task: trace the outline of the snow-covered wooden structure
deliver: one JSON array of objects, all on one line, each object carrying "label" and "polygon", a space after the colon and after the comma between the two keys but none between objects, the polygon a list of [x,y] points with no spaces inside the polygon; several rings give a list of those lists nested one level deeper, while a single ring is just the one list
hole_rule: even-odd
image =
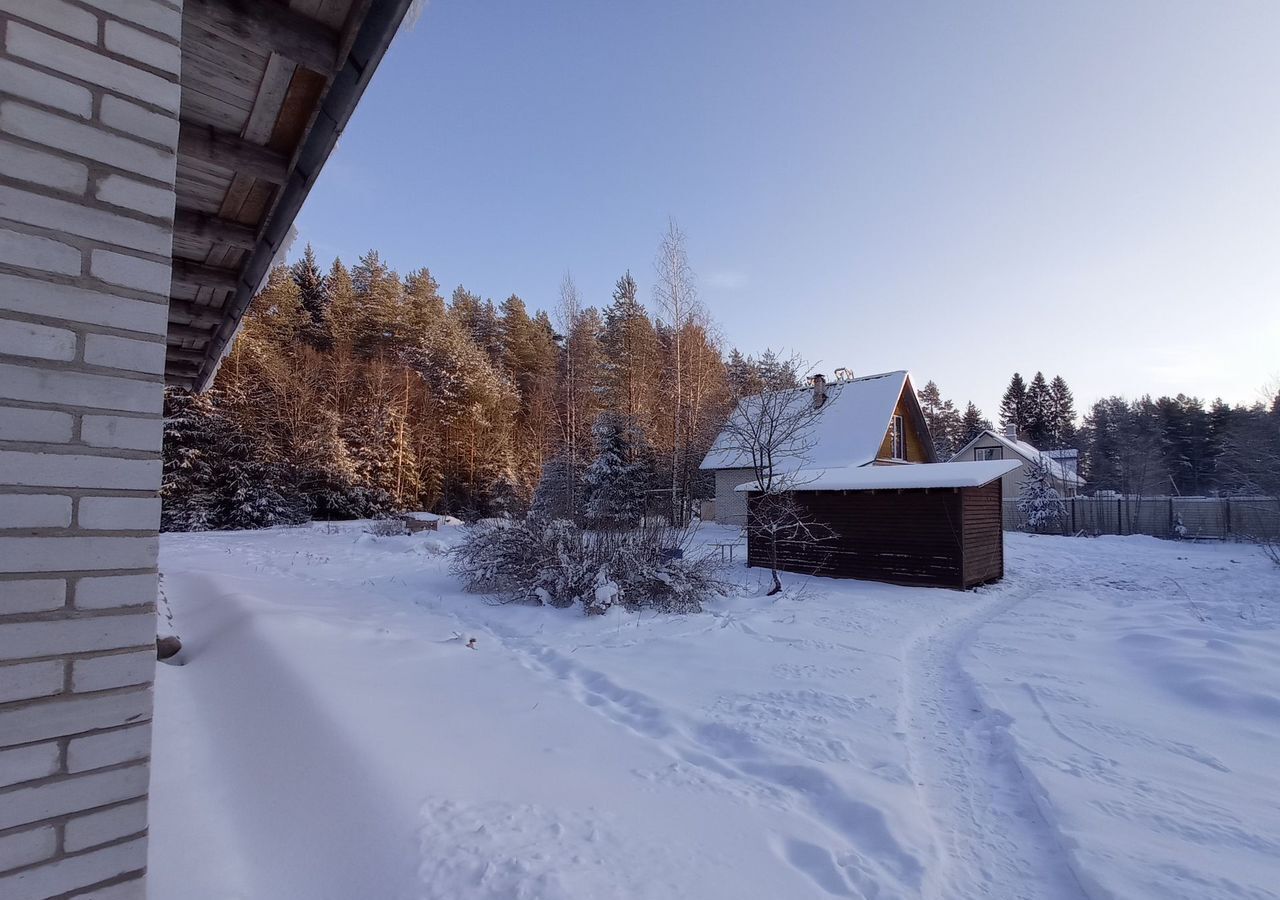
[{"label": "snow-covered wooden structure", "polygon": [[[995,460],[891,467],[877,466],[849,467],[802,472],[795,478],[798,488],[791,493],[806,516],[832,533],[827,539],[783,542],[779,549],[779,569],[796,573],[964,589],[999,580],[1004,574],[1004,562],[1000,478],[1020,464],[1012,460]],[[763,541],[748,540],[748,566],[769,565]],[[749,536],[753,534],[751,518],[761,497],[747,483],[736,490],[747,499]]]},{"label": "snow-covered wooden structure", "polygon": [[1016,460],[1017,464],[1002,479],[1002,494],[1005,499],[1017,499],[1026,478],[1026,464],[1041,462],[1047,469],[1054,487],[1063,498],[1074,497],[1083,489],[1085,482],[1078,472],[1078,451],[1071,449],[1043,451],[1020,439],[1012,428],[1005,431],[983,430],[952,457],[951,461]]},{"label": "snow-covered wooden structure", "polygon": [[[891,466],[937,462],[929,430],[907,371],[896,371],[794,389],[803,392],[822,392],[822,413],[813,424],[812,445],[804,462],[808,467],[835,469],[865,466]],[[746,524],[747,515],[744,495],[735,489],[753,476],[751,467],[740,447],[734,446],[734,438],[727,432],[720,435],[699,467],[714,474],[715,484],[714,520],[724,524]]]}]

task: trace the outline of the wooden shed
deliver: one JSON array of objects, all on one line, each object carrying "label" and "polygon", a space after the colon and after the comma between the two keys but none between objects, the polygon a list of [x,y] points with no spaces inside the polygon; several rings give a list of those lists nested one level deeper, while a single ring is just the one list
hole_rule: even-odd
[{"label": "wooden shed", "polygon": [[[854,578],[901,584],[965,589],[1002,579],[1004,566],[1000,478],[1018,463],[1007,460],[895,466],[869,466],[827,471],[796,479],[804,485],[792,495],[815,522],[829,529],[832,536],[815,543],[784,543],[780,550],[779,569],[802,574]],[[769,566],[769,553],[752,528],[760,498],[745,485],[739,489],[748,493],[748,565]]]}]

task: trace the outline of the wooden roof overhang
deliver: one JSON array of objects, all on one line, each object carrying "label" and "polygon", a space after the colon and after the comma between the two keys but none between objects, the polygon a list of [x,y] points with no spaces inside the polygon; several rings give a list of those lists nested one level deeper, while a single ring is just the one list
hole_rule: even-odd
[{"label": "wooden roof overhang", "polygon": [[181,100],[166,379],[171,384],[202,390],[211,378],[255,292],[287,238],[291,225],[405,15],[412,0],[183,0]]}]

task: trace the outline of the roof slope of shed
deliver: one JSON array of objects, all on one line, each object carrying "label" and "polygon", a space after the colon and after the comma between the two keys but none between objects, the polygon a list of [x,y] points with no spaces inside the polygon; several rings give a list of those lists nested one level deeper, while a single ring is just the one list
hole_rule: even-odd
[{"label": "roof slope of shed", "polygon": [[[825,408],[813,426],[812,445],[802,465],[807,469],[840,468],[865,465],[874,461],[884,440],[896,406],[908,379],[907,371],[895,371],[828,384]],[[750,468],[750,461],[738,448],[732,447],[723,431],[699,467],[704,470]],[[794,389],[807,395],[813,388],[805,387]]]},{"label": "roof slope of shed", "polygon": [[[796,474],[793,489],[799,491],[937,489],[979,487],[996,480],[1021,465],[1017,460],[992,460],[988,461],[969,461],[900,466],[860,466],[821,470],[805,469]],[[753,481],[735,487],[737,492],[749,492],[757,487]]]}]

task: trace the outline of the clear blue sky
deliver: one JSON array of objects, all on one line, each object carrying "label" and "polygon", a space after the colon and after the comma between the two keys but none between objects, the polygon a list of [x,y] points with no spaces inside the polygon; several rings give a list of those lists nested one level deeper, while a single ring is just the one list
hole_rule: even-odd
[{"label": "clear blue sky", "polygon": [[990,416],[1012,370],[1064,375],[1082,408],[1102,393],[1190,393],[1248,403],[1280,372],[1280,3],[1274,2],[769,2],[496,2],[435,0],[392,47],[299,219],[300,241],[348,261],[374,246],[400,271],[427,264],[447,291],[459,283],[497,301],[515,291],[533,306],[552,307],[564,272],[571,271],[587,301],[603,306],[617,277],[630,267],[647,300],[656,248],[669,215],[685,228],[703,302],[722,326],[727,346],[793,348],[828,372],[843,364],[860,373],[907,367],[960,403],[973,398]]}]

